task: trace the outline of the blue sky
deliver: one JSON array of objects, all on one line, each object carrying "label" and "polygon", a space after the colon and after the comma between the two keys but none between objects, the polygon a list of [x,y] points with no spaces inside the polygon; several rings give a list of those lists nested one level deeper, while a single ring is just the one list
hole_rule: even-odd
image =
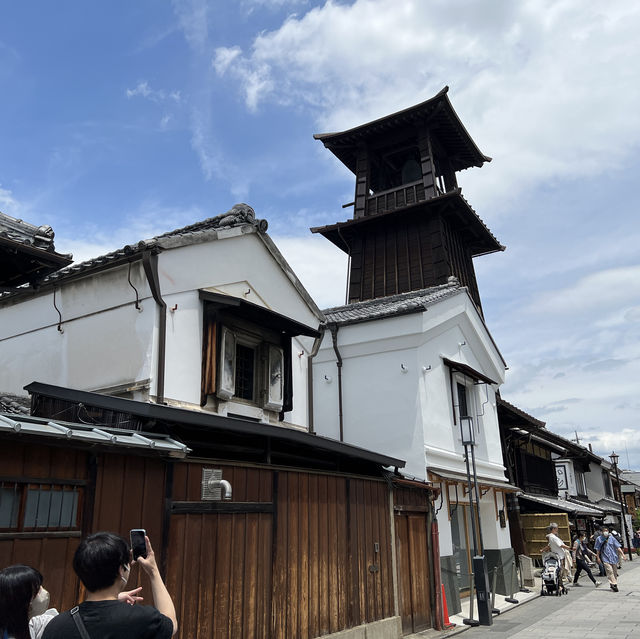
[{"label": "blue sky", "polygon": [[567,437],[576,432],[603,455],[614,449],[640,469],[640,275],[637,178],[640,165],[640,84],[638,80],[640,5],[623,0],[603,4],[568,0],[495,0],[489,4],[466,0],[368,0],[321,2],[298,0],[191,0],[90,3],[69,0],[56,3],[5,3],[0,10],[0,210],[34,223],[54,226],[57,248],[83,259],[154,234],[228,210],[235,202],[248,202],[270,225],[270,232],[321,307],[343,302],[345,271],[344,255],[307,228],[347,218],[341,204],[352,201],[354,177],[312,138],[313,133],[341,130],[425,100],[449,84],[451,101],[482,151],[495,160],[458,176],[465,195],[508,251],[475,260],[487,323],[510,368],[502,395]]}]

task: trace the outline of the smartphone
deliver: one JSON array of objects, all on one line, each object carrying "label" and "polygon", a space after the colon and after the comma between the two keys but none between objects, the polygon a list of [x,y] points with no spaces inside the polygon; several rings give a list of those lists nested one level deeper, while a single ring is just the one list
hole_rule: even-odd
[{"label": "smartphone", "polygon": [[131,529],[130,534],[131,546],[133,555],[133,559],[136,560],[140,557],[146,558],[147,554],[145,537],[146,535],[146,529]]}]

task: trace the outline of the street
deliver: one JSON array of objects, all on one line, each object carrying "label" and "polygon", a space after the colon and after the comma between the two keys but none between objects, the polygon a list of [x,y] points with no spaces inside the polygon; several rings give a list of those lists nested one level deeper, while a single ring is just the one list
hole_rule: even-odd
[{"label": "street", "polygon": [[631,563],[625,561],[618,580],[619,592],[615,594],[611,591],[605,578],[599,578],[603,583],[597,590],[585,575],[580,580],[582,587],[572,587],[568,595],[560,597],[551,596],[541,597],[510,610],[507,614],[494,617],[493,627],[468,628],[467,639],[481,639],[505,636],[511,639],[523,639],[533,637],[537,639],[563,639],[582,637],[593,639],[610,638],[621,639],[640,637],[640,557]]}]

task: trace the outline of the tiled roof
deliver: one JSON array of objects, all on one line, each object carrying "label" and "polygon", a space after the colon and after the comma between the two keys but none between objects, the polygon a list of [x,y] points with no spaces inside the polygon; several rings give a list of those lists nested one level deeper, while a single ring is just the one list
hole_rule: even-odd
[{"label": "tiled roof", "polygon": [[[115,251],[88,260],[80,263],[75,263],[52,273],[41,281],[41,286],[64,280],[80,274],[101,270],[113,264],[125,262],[133,256],[155,248],[169,248],[178,242],[182,245],[204,241],[205,237],[212,240],[211,233],[232,227],[246,225],[251,225],[261,232],[266,232],[268,225],[267,220],[256,220],[254,209],[246,204],[236,204],[226,213],[177,229],[131,245],[127,245]],[[12,293],[0,294],[0,300],[13,295],[19,295],[20,291]]]},{"label": "tiled roof", "polygon": [[323,310],[328,323],[349,324],[396,316],[424,311],[428,306],[452,296],[463,290],[456,278],[451,278],[451,282],[447,284],[376,299],[344,305]]},{"label": "tiled roof", "polygon": [[30,398],[26,396],[24,397],[0,392],[0,412],[21,415],[29,415],[30,411]]},{"label": "tiled roof", "polygon": [[37,227],[33,225],[0,212],[0,237],[5,238],[17,243],[55,253],[53,229],[47,225]]}]

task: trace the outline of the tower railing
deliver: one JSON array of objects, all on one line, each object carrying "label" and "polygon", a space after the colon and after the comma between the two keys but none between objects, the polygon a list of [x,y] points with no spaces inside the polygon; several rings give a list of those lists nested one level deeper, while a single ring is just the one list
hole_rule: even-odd
[{"label": "tower railing", "polygon": [[[369,216],[384,213],[427,200],[424,184],[422,180],[417,181],[402,185],[394,188],[376,192],[367,198],[367,204],[366,215]],[[436,194],[441,195],[440,189],[436,186]]]}]

